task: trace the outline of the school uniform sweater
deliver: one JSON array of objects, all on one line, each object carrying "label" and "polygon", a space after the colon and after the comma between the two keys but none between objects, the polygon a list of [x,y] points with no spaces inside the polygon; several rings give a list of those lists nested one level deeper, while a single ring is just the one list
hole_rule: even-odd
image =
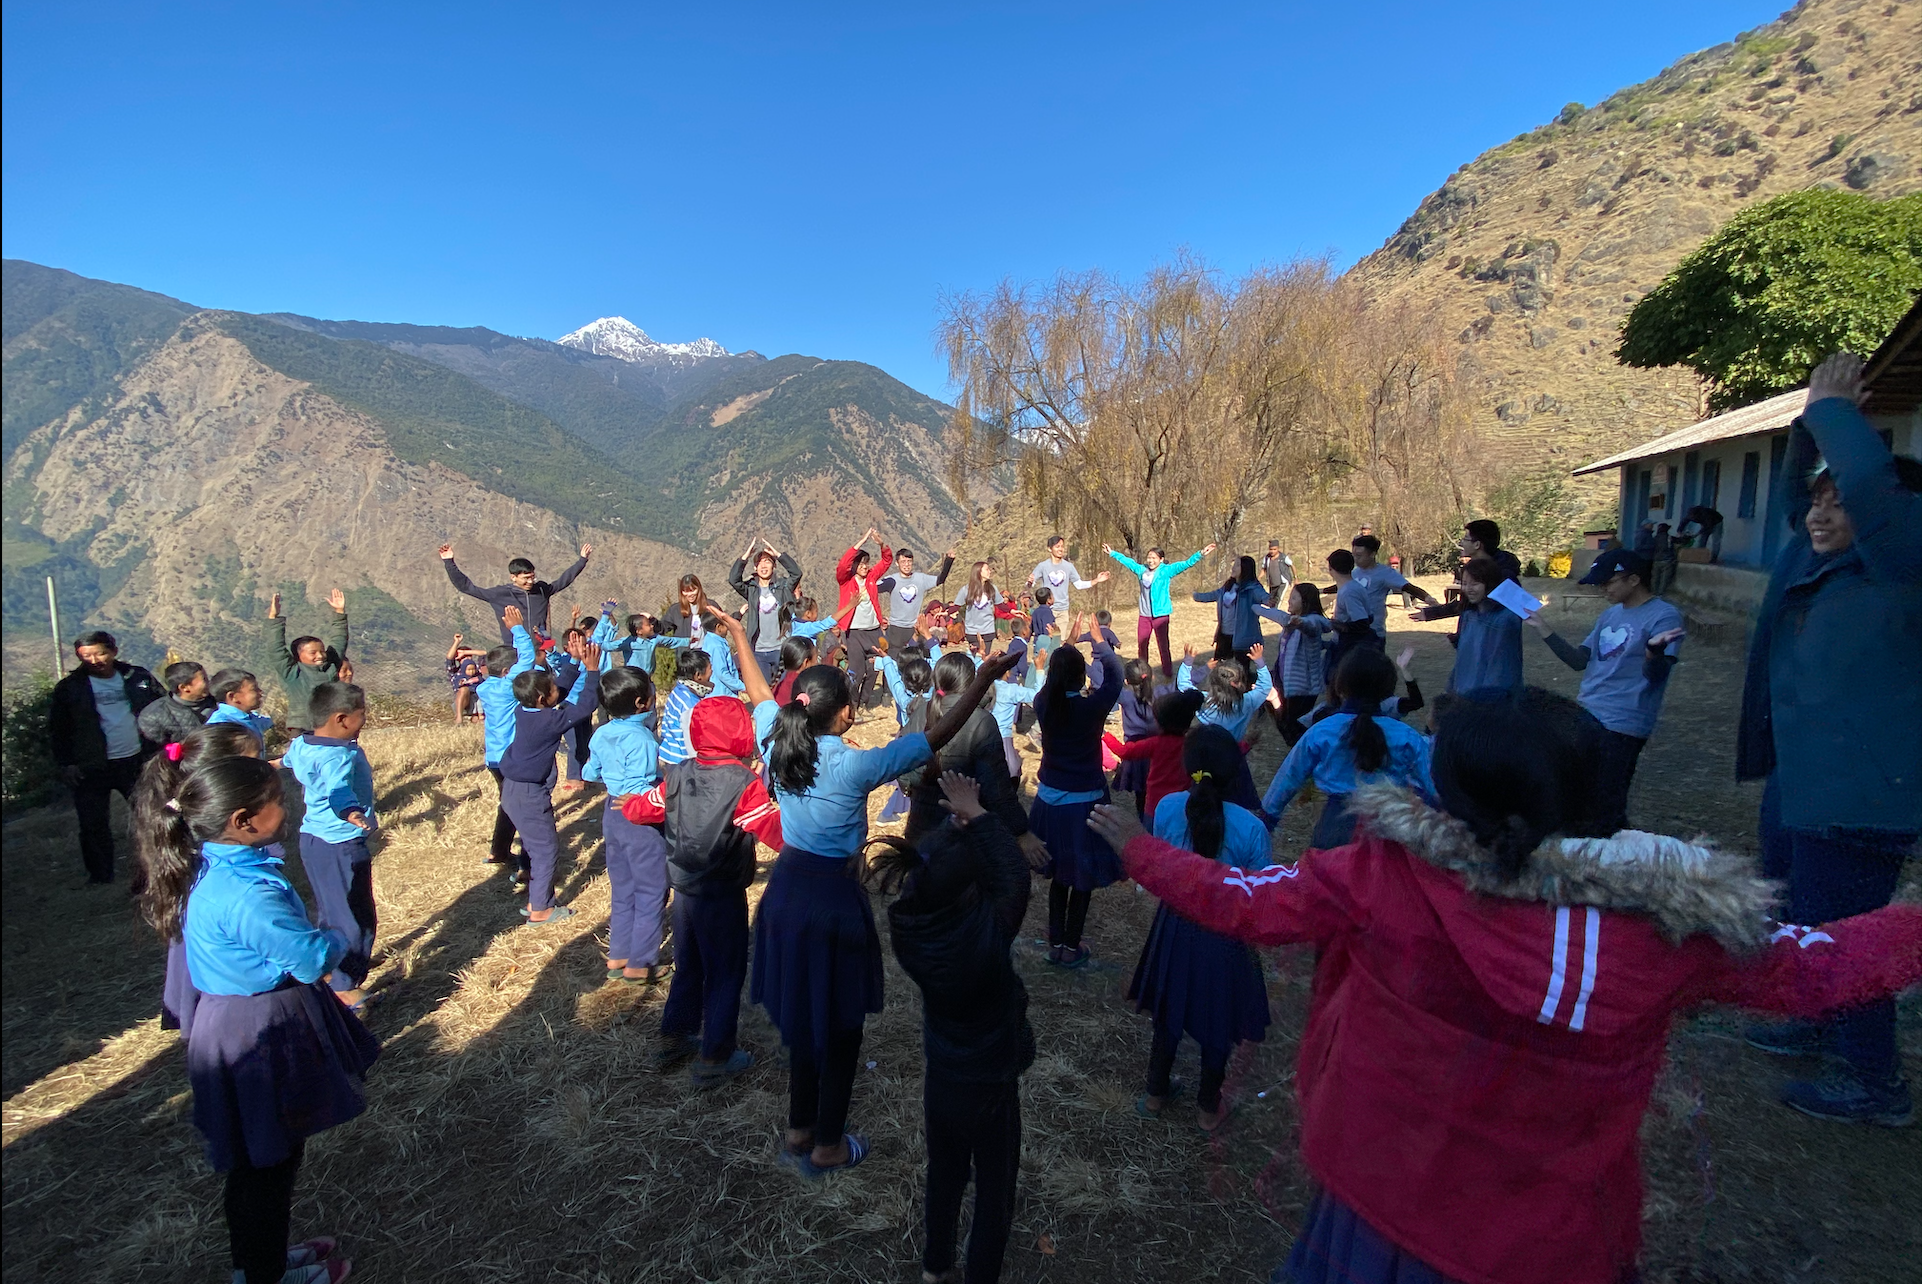
[{"label": "school uniform sweater", "polygon": [[1175,912],[1208,929],[1257,945],[1314,944],[1318,969],[1297,1066],[1302,1158],[1313,1177],[1396,1245],[1446,1276],[1476,1284],[1617,1284],[1635,1268],[1641,1245],[1640,1131],[1676,1014],[1711,1001],[1810,1017],[1883,997],[1922,978],[1922,908],[1903,904],[1812,928],[1769,922],[1777,891],[1743,860],[1646,833],[1543,844],[1512,883],[1497,883],[1467,827],[1400,789],[1375,785],[1353,797],[1361,840],[1256,873],[1232,870],[1144,834],[1122,851],[1126,873]]},{"label": "school uniform sweater", "polygon": [[1033,697],[1043,749],[1037,785],[1068,795],[1105,792],[1106,783],[1102,754],[1102,727],[1126,688],[1121,662],[1104,642],[1093,645],[1094,664],[1102,671],[1100,684],[1075,693],[1066,693],[1049,680]]},{"label": "school uniform sweater", "polygon": [[[1249,723],[1272,689],[1272,678],[1266,666],[1256,666],[1252,687],[1242,695],[1232,709],[1222,710],[1211,701],[1202,705],[1195,715],[1196,725],[1212,725],[1221,727],[1239,742],[1244,738]],[[1177,687],[1183,691],[1197,690],[1192,666],[1182,665],[1177,670]]]},{"label": "school uniform sweater", "polygon": [[555,771],[555,755],[565,734],[592,718],[598,694],[598,672],[582,670],[574,681],[567,704],[534,709],[523,705],[515,709],[513,739],[502,757],[500,768],[505,779],[530,784],[546,783]]},{"label": "school uniform sweater", "polygon": [[341,844],[365,837],[366,832],[345,818],[357,812],[372,826],[377,824],[371,763],[357,741],[305,733],[289,743],[281,762],[300,782],[305,793],[306,811],[300,831],[329,843]]},{"label": "school uniform sweater", "polygon": [[1185,790],[1189,782],[1183,763],[1185,736],[1158,733],[1126,742],[1104,732],[1104,746],[1122,761],[1146,761],[1148,765],[1143,801],[1145,814],[1153,816],[1160,801],[1169,795]]},{"label": "school uniform sweater", "polygon": [[514,712],[520,704],[513,693],[513,679],[534,667],[537,655],[533,640],[523,626],[515,626],[511,632],[511,640],[516,652],[516,661],[503,676],[488,676],[476,688],[476,697],[484,716],[484,755],[487,767],[498,767],[514,735]]},{"label": "school uniform sweater", "polygon": [[306,907],[281,871],[282,862],[266,848],[205,842],[200,849],[200,870],[185,907],[183,934],[189,975],[195,988],[205,994],[240,996],[273,991],[286,976],[310,984],[333,969],[348,951],[348,942],[337,932],[319,930],[310,921]]},{"label": "school uniform sweater", "polygon": [[1276,645],[1274,668],[1278,672],[1283,695],[1291,697],[1319,694],[1325,685],[1326,644],[1335,626],[1323,615],[1295,616],[1274,607],[1257,607],[1257,615],[1284,625],[1284,632]]},{"label": "school uniform sweater", "polygon": [[205,724],[217,705],[210,696],[194,701],[184,701],[175,695],[169,694],[148,704],[138,712],[136,721],[140,733],[147,741],[160,746],[184,741],[188,735]]},{"label": "school uniform sweater", "polygon": [[583,768],[583,779],[603,784],[611,796],[630,795],[650,788],[660,781],[659,745],[647,725],[648,713],[636,713],[625,717],[612,719],[595,730],[590,741],[590,755]]},{"label": "school uniform sweater", "polygon": [[265,714],[247,711],[229,703],[222,702],[217,704],[207,719],[207,724],[231,723],[243,726],[254,733],[264,744],[266,736],[273,728],[273,720]]}]

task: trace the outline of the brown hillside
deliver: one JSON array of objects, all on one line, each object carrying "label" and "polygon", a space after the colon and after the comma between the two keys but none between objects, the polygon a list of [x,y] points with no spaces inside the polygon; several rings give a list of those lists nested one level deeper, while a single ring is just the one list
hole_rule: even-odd
[{"label": "brown hillside", "polygon": [[1438,308],[1486,381],[1484,426],[1504,462],[1517,466],[1576,465],[1688,422],[1702,413],[1701,387],[1690,372],[1628,370],[1611,357],[1621,321],[1633,303],[1731,215],[1752,202],[1815,185],[1843,185],[1883,199],[1922,189],[1922,5],[1910,0],[1807,0],[1776,21],[1690,58],[1586,111],[1573,104],[1557,121],[1495,148],[1454,173],[1354,275],[1382,294]]}]

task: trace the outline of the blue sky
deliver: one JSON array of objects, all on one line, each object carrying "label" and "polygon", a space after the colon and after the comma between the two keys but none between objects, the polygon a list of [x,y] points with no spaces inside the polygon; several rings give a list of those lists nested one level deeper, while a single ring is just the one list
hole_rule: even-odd
[{"label": "blue sky", "polygon": [[1637,0],[1543,3],[757,5],[79,4],[11,1],[4,7],[3,252],[225,308],[497,329],[552,338],[599,315],[624,314],[663,341],[710,335],[731,348],[867,360],[938,396],[948,388],[931,336],[943,294],[1094,267],[1129,276],[1184,247],[1229,272],[1298,255],[1327,255],[1343,266],[1374,249],[1447,174],[1490,146],[1778,15],[1786,0]]}]

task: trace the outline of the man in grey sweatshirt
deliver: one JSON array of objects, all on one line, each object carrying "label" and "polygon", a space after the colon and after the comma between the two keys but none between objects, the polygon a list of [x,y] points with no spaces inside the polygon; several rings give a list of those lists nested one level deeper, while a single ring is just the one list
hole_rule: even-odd
[{"label": "man in grey sweatshirt", "polygon": [[877,592],[884,596],[886,607],[886,632],[890,654],[899,660],[904,649],[911,644],[919,615],[926,605],[928,592],[944,584],[955,560],[955,550],[947,549],[937,575],[915,571],[915,556],[909,548],[896,549],[890,573],[876,583]]}]

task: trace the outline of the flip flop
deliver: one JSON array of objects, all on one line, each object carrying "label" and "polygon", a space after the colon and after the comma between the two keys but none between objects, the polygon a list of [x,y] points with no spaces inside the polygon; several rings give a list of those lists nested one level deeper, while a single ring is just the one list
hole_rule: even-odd
[{"label": "flip flop", "polygon": [[1137,1097],[1135,1105],[1136,1113],[1144,1118],[1159,1119],[1163,1117],[1167,1106],[1179,1098],[1185,1086],[1181,1079],[1171,1079],[1168,1091],[1162,1098],[1164,1104],[1161,1110],[1156,1110],[1146,1105],[1150,1094],[1144,1092]]},{"label": "flip flop", "polygon": [[847,1133],[845,1139],[850,1157],[843,1163],[824,1167],[815,1164],[809,1155],[801,1156],[800,1171],[803,1177],[811,1181],[821,1179],[831,1174],[856,1167],[872,1152],[867,1140],[859,1134]]},{"label": "flip flop", "polygon": [[289,1248],[285,1260],[285,1268],[289,1270],[327,1260],[338,1249],[338,1239],[332,1236],[321,1236],[304,1241]]},{"label": "flip flop", "polygon": [[747,1050],[737,1048],[725,1062],[715,1065],[698,1059],[690,1069],[690,1076],[696,1089],[706,1090],[719,1087],[752,1067],[755,1061],[753,1054]]},{"label": "flip flop", "polygon": [[625,975],[625,969],[610,969],[610,976],[618,976],[623,983],[648,987],[656,986],[672,972],[672,964],[658,964],[646,966],[643,976],[633,977]]},{"label": "flip flop", "polygon": [[1234,1112],[1232,1105],[1224,1100],[1218,1113],[1216,1122],[1212,1127],[1202,1124],[1197,1118],[1197,1127],[1205,1135],[1213,1135],[1220,1132],[1228,1123]]},{"label": "flip flop", "polygon": [[524,928],[536,928],[548,926],[565,920],[575,916],[575,912],[570,906],[553,906],[549,917],[545,920],[534,920],[529,910],[528,921],[523,924]]}]

